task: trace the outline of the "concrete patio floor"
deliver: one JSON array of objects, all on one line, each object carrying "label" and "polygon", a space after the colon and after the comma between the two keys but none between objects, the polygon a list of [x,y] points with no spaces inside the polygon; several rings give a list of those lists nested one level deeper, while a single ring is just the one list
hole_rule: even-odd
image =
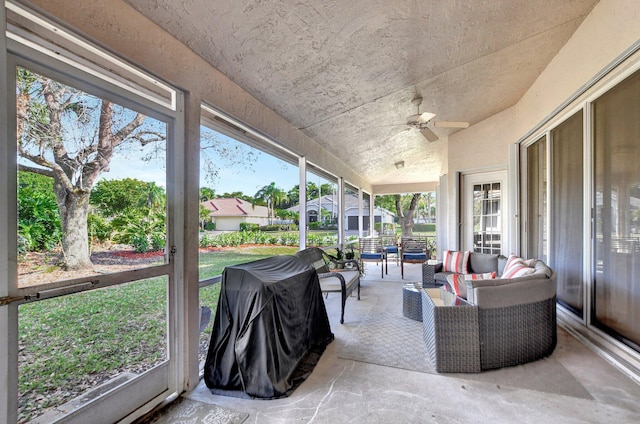
[{"label": "concrete patio floor", "polygon": [[[412,264],[405,266],[405,280],[401,280],[399,267],[390,262],[388,275],[381,281],[376,265],[368,262],[366,275],[362,280],[361,302],[354,297],[347,300],[344,325],[339,324],[340,300],[338,295],[331,295],[325,301],[335,339],[328,347],[310,377],[287,398],[272,400],[250,400],[224,396],[212,395],[202,381],[193,392],[183,394],[185,398],[248,414],[245,423],[445,423],[640,423],[640,386],[559,327],[558,345],[551,357],[565,368],[589,394],[591,399],[562,395],[535,390],[506,387],[445,374],[435,375],[344,359],[337,355],[373,307],[377,292],[395,285],[400,291],[403,282],[421,281],[421,264]],[[529,378],[535,379],[538,366],[532,367]],[[415,360],[429,360],[426,355]]]}]

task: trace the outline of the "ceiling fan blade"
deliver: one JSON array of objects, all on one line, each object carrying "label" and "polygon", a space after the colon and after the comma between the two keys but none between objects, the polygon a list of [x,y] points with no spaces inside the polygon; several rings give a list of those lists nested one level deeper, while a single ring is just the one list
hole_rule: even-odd
[{"label": "ceiling fan blade", "polygon": [[433,142],[437,140],[438,140],[438,136],[432,131],[428,128],[421,128],[420,131],[421,133],[428,141]]},{"label": "ceiling fan blade", "polygon": [[468,128],[469,126],[469,122],[444,121],[433,122],[434,127],[447,128]]}]

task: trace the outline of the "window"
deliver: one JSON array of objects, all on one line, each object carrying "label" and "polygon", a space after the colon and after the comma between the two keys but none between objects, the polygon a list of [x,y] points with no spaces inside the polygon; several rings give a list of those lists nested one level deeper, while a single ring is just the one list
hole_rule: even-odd
[{"label": "window", "polygon": [[501,210],[502,194],[500,181],[491,183],[473,184],[473,252],[490,253],[494,254],[501,252]]}]

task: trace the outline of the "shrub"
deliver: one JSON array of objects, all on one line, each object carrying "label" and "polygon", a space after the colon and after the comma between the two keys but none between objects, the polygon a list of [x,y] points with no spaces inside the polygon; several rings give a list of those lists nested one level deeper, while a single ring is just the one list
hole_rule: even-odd
[{"label": "shrub", "polygon": [[417,223],[413,225],[413,231],[416,232],[435,232],[435,224]]},{"label": "shrub", "polygon": [[212,231],[216,229],[216,223],[214,222],[208,222],[204,224],[204,229],[208,231]]},{"label": "shrub", "polygon": [[240,227],[240,231],[244,232],[249,231],[255,231],[260,229],[260,227],[258,224],[254,223],[241,222],[239,226]]},{"label": "shrub", "polygon": [[281,241],[282,244],[290,246],[295,246],[299,244],[298,234],[294,233],[289,233],[287,234],[283,234]]},{"label": "shrub", "polygon": [[131,236],[131,243],[134,247],[135,251],[140,253],[145,252],[149,250],[149,242],[147,236],[143,234],[136,234]]},{"label": "shrub", "polygon": [[281,229],[281,225],[279,224],[268,224],[270,225],[260,226],[259,229],[261,231],[271,231],[269,232],[280,231]]},{"label": "shrub", "polygon": [[310,222],[308,225],[310,230],[318,230],[320,229],[321,223],[316,221],[317,222]]},{"label": "shrub", "polygon": [[88,232],[90,239],[94,239],[103,242],[110,239],[112,231],[110,223],[106,219],[100,215],[89,213],[87,217]]},{"label": "shrub", "polygon": [[165,245],[165,237],[163,234],[159,233],[153,233],[151,236],[151,244],[152,250],[156,251],[164,249]]}]

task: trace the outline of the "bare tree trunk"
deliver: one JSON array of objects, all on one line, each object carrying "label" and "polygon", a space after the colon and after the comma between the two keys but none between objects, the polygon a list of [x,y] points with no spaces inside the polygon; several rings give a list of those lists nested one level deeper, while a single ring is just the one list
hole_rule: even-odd
[{"label": "bare tree trunk", "polygon": [[409,207],[406,211],[403,210],[401,202],[401,195],[395,195],[395,202],[397,215],[400,223],[403,237],[410,237],[412,236],[414,221],[413,223],[413,219],[420,197],[421,193],[414,193],[411,199]]},{"label": "bare tree trunk", "polygon": [[88,240],[88,235],[87,218],[89,203],[89,193],[85,192],[76,192],[70,193],[63,189],[59,189],[60,186],[56,184],[56,194],[61,211],[61,220],[63,236],[62,239],[62,252],[61,265],[66,270],[73,270],[92,269],[93,265],[90,259]]}]

